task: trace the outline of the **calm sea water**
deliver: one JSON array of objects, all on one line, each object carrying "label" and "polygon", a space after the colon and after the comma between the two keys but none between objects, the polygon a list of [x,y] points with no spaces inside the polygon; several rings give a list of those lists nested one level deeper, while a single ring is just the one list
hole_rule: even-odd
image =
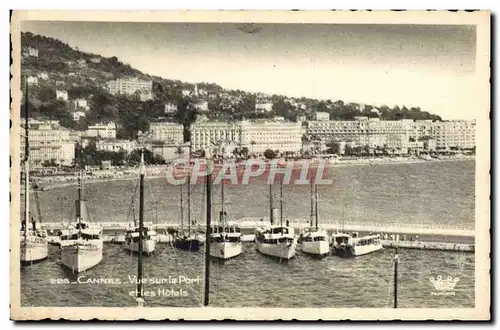
[{"label": "calm sea water", "polygon": [[[242,255],[226,263],[211,262],[211,304],[215,306],[234,307],[390,307],[392,303],[393,269],[392,262],[395,251],[388,249],[374,254],[347,260],[332,256],[319,260],[300,254],[290,262],[280,262],[257,253],[252,243],[247,243]],[[341,219],[360,222],[474,225],[474,161],[462,161],[333,168],[328,172],[333,181],[332,186],[320,186],[319,218]],[[84,274],[82,280],[97,278],[112,278],[120,284],[52,284],[57,278],[77,283],[77,276],[66,271],[59,262],[58,247],[51,247],[49,260],[21,269],[21,303],[26,306],[136,306],[131,293],[135,288],[129,277],[136,274],[137,257],[129,255],[118,245],[105,245],[103,262]],[[400,250],[399,281],[399,307],[474,307],[474,255],[469,253],[431,251]],[[125,221],[133,219],[129,213],[136,181],[118,181],[87,185],[85,193],[93,221]],[[159,244],[155,255],[144,258],[144,276],[152,278],[191,279],[203,278],[204,251],[194,253],[177,250],[167,244]],[[228,186],[225,191],[227,208],[233,218],[268,216],[268,186],[262,181],[246,186]],[[145,298],[149,306],[199,306],[202,302],[203,281],[191,283],[144,284],[145,294],[155,294]],[[179,187],[168,186],[164,179],[149,180],[146,189],[146,221],[162,222],[178,218],[180,213],[179,200]],[[74,213],[75,187],[66,187],[42,193],[40,199],[44,221],[52,222],[70,218]],[[309,186],[286,186],[284,190],[284,217],[307,218],[309,213]],[[452,295],[443,296],[433,294],[434,288],[429,278],[438,276],[460,278]],[[203,223],[203,187],[195,186],[192,193],[193,218]],[[220,198],[220,189],[214,186],[214,202]],[[215,203],[214,212],[221,207]]]}]

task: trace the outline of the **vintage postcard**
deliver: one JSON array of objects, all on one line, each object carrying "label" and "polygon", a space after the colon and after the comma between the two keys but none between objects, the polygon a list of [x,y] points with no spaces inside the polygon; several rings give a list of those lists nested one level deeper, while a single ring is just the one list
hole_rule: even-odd
[{"label": "vintage postcard", "polygon": [[151,320],[393,320],[490,320],[490,176],[490,12],[409,11],[15,11],[12,18],[11,145],[11,318],[15,320],[62,319]]}]

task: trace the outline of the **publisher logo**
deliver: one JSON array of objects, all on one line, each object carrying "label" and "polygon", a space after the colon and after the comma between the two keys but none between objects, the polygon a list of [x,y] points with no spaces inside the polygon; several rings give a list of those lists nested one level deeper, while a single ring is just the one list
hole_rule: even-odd
[{"label": "publisher logo", "polygon": [[445,280],[442,276],[437,276],[437,278],[431,277],[430,280],[434,288],[434,291],[430,291],[432,295],[443,295],[448,296],[455,295],[455,293],[454,289],[459,280],[459,278],[453,278],[452,276],[448,276]]}]

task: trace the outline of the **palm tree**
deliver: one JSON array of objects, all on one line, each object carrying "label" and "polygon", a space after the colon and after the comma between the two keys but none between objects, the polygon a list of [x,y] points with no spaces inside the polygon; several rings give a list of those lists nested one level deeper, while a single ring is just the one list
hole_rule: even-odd
[{"label": "palm tree", "polygon": [[250,142],[252,150],[252,155],[254,152],[254,145],[257,143],[253,140],[251,141]]},{"label": "palm tree", "polygon": [[184,151],[181,146],[177,146],[176,149],[175,154],[179,157],[181,157],[184,153]]},{"label": "palm tree", "polygon": [[245,156],[246,159],[248,156],[249,151],[247,147],[242,147],[241,150],[241,154]]}]

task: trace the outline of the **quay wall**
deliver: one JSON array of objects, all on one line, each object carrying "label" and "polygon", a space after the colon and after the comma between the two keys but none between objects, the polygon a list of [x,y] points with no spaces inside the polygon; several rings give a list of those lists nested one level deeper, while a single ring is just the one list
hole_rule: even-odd
[{"label": "quay wall", "polygon": [[401,241],[385,240],[381,240],[382,245],[386,248],[397,248],[411,249],[430,250],[450,251],[465,252],[474,252],[475,248],[474,244],[449,243],[443,242],[436,242],[414,241]]}]

